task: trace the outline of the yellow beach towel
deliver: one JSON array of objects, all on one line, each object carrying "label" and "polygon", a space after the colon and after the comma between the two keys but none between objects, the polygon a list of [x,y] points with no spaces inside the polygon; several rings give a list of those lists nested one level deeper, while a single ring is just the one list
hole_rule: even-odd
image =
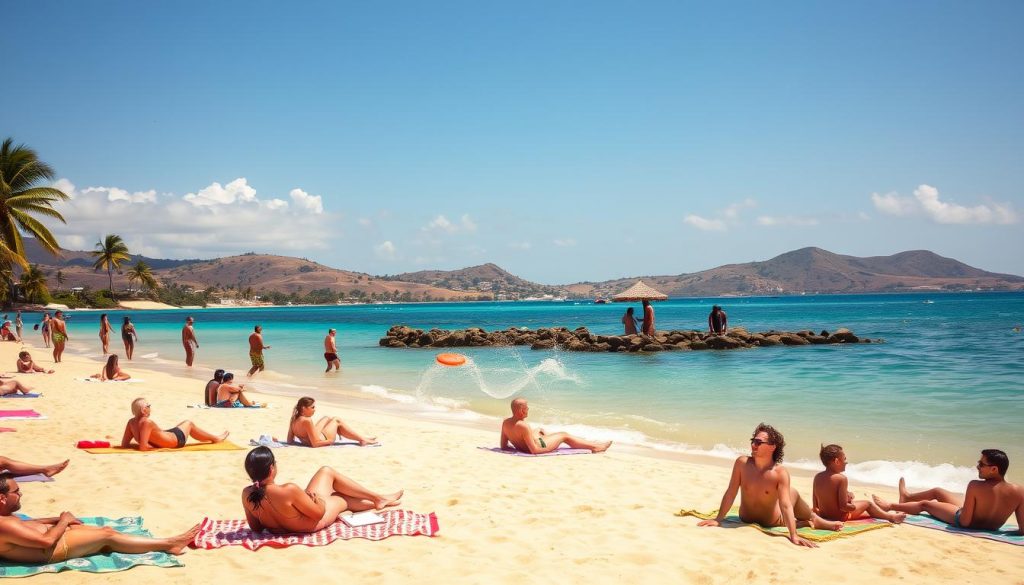
[{"label": "yellow beach towel", "polygon": [[[798,534],[805,539],[815,542],[826,542],[842,538],[850,537],[868,531],[892,526],[892,524],[883,520],[871,518],[865,518],[845,522],[843,530],[837,531],[824,530],[809,528],[798,528]],[[769,535],[789,537],[788,529],[784,527],[766,527],[756,524],[745,523],[738,517],[738,508],[734,507],[726,517],[723,523],[741,526],[749,526]],[[715,518],[718,513],[717,509],[707,513],[703,513],[696,510],[682,509],[674,515],[681,517],[692,516],[703,520]]]},{"label": "yellow beach towel", "polygon": [[108,448],[91,448],[83,449],[87,452],[93,454],[141,454],[139,453],[198,451],[226,451],[241,450],[244,448],[229,441],[224,441],[217,443],[198,443],[188,444],[181,448],[168,448],[152,449],[148,451],[140,451],[135,448],[110,447]]}]

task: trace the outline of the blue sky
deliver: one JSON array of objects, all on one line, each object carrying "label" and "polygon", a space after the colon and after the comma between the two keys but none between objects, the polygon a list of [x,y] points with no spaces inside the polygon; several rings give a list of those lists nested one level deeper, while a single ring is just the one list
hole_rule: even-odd
[{"label": "blue sky", "polygon": [[765,258],[808,245],[862,257],[925,248],[988,270],[1024,274],[1024,66],[1024,2],[662,2],[374,3],[162,2],[37,2],[7,5],[0,49],[6,57],[0,101],[0,135],[29,145],[54,167],[73,200],[61,208],[70,223],[53,227],[64,247],[89,250],[103,233],[120,233],[134,251],[157,257],[207,257],[252,251],[302,256],[336,267],[386,275],[422,269],[452,269],[491,261],[532,281],[560,283],[649,274],[675,274]]}]

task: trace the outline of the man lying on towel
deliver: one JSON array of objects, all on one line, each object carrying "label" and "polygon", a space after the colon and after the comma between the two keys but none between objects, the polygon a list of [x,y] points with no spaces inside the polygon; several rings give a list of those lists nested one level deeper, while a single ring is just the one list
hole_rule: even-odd
[{"label": "man lying on towel", "polygon": [[512,416],[503,421],[500,440],[500,448],[504,450],[517,450],[524,453],[537,454],[546,453],[556,450],[563,442],[572,448],[588,449],[595,453],[602,452],[608,449],[612,443],[611,441],[601,442],[586,441],[563,432],[555,433],[547,433],[542,429],[535,432],[525,420],[528,415],[529,407],[525,398],[517,398],[512,401],[511,406]]},{"label": "man lying on towel", "polygon": [[751,442],[751,456],[739,456],[734,464],[729,484],[720,505],[716,519],[700,521],[699,526],[719,526],[729,512],[739,491],[741,498],[739,516],[742,521],[768,527],[787,526],[789,534],[789,539],[793,544],[814,548],[816,544],[799,536],[797,532],[797,526],[829,530],[841,530],[844,523],[825,520],[816,514],[791,485],[789,471],[782,466],[785,442],[783,435],[772,426],[762,423],[755,429]]},{"label": "man lying on towel", "polygon": [[997,449],[984,449],[976,466],[980,480],[971,480],[963,497],[941,488],[935,488],[913,493],[908,492],[903,477],[899,481],[899,503],[891,503],[877,496],[872,496],[875,502],[882,510],[919,514],[926,511],[932,516],[955,527],[985,530],[1000,530],[1011,514],[1015,514],[1020,534],[1024,535],[1024,486],[1013,484],[1003,479],[1009,464],[1007,453]]},{"label": "man lying on towel", "polygon": [[137,398],[132,402],[131,407],[133,418],[128,421],[125,428],[121,444],[121,448],[130,448],[133,440],[137,443],[139,451],[145,451],[161,448],[183,448],[190,437],[202,442],[217,443],[224,441],[229,436],[227,431],[219,435],[215,435],[201,429],[189,420],[183,421],[174,427],[167,430],[161,430],[157,424],[150,419],[151,405],[145,398]]},{"label": "man lying on towel", "polygon": [[200,528],[198,524],[185,533],[169,538],[151,538],[124,534],[107,527],[85,526],[70,512],[63,512],[59,517],[24,520],[12,515],[21,507],[21,489],[10,473],[1,473],[0,478],[0,560],[16,563],[55,563],[100,553],[145,553],[159,551],[177,555],[182,553],[187,545],[192,542]]}]

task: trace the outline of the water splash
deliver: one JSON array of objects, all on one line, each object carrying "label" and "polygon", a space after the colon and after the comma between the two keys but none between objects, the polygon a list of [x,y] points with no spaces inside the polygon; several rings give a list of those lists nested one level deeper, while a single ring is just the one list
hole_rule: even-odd
[{"label": "water splash", "polygon": [[527,366],[518,352],[512,352],[510,356],[515,363],[511,366],[496,366],[482,367],[469,357],[464,365],[457,367],[452,367],[435,364],[423,373],[415,390],[416,397],[421,400],[429,396],[435,383],[443,383],[450,386],[455,384],[468,386],[494,399],[505,399],[515,395],[532,386],[539,390],[543,389],[542,380],[547,379],[579,383],[579,379],[573,374],[556,358],[546,358],[533,367]]}]

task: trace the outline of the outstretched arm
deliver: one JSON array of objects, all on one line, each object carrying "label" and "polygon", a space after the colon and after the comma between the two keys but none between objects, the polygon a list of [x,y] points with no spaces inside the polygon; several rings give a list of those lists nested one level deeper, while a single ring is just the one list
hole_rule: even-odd
[{"label": "outstretched arm", "polygon": [[786,469],[778,469],[779,481],[777,485],[779,497],[779,506],[785,523],[789,533],[789,540],[795,545],[816,548],[817,545],[799,536],[796,530],[796,519],[794,514],[789,473]]},{"label": "outstretched arm", "polygon": [[131,441],[133,437],[130,425],[130,421],[126,424],[125,428],[121,443],[121,448],[129,448],[131,445]]},{"label": "outstretched arm", "polygon": [[705,520],[698,523],[698,526],[719,526],[725,518],[732,506],[741,484],[741,472],[744,462],[742,457],[735,460],[729,484],[722,498],[716,518],[712,520]]}]

